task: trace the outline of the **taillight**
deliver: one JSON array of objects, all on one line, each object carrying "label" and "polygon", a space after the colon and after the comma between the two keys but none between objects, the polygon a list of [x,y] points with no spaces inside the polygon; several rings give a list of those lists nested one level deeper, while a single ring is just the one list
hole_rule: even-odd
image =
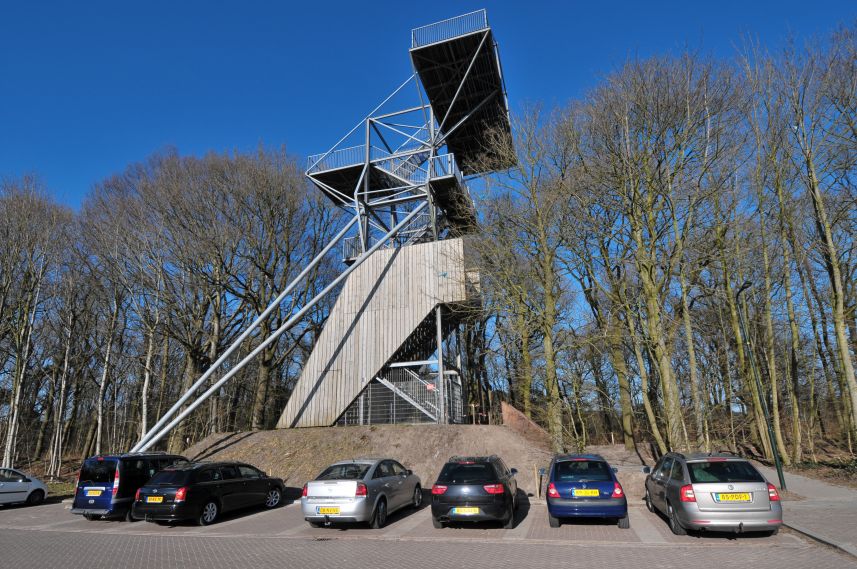
[{"label": "taillight", "polygon": [[357,485],[355,491],[355,497],[365,497],[368,495],[368,491],[367,486],[363,483],[357,483]]},{"label": "taillight", "polygon": [[[614,482],[614,488],[611,497],[614,498],[621,498],[624,496],[624,492],[622,487],[618,482]],[[691,492],[692,494],[692,489]]]},{"label": "taillight", "polygon": [[303,497],[307,497],[308,493],[308,487],[306,483],[303,487],[301,496]]},{"label": "taillight", "polygon": [[136,493],[135,494],[135,501],[139,501],[140,499],[140,489],[137,489]]},{"label": "taillight", "polygon": [[432,494],[435,495],[441,495],[445,493],[448,487],[444,485],[440,485],[436,484],[432,486]]},{"label": "taillight", "polygon": [[118,462],[114,474],[114,481],[113,483],[112,494],[114,498],[117,495],[119,487],[120,479],[119,467]]},{"label": "taillight", "polygon": [[776,487],[773,484],[769,483],[767,484],[769,495],[769,501],[780,501],[780,496]]},{"label": "taillight", "polygon": [[681,487],[680,492],[680,498],[681,502],[696,502],[695,494],[692,485],[686,485]]},{"label": "taillight", "polygon": [[174,502],[181,502],[185,501],[188,489],[189,488],[183,487],[177,490],[174,498]]},{"label": "taillight", "polygon": [[555,483],[549,483],[547,493],[548,497],[554,498],[558,498],[561,496],[560,495],[554,484]]},{"label": "taillight", "polygon": [[484,490],[489,494],[496,495],[504,493],[504,488],[503,484],[489,484],[483,486]]}]

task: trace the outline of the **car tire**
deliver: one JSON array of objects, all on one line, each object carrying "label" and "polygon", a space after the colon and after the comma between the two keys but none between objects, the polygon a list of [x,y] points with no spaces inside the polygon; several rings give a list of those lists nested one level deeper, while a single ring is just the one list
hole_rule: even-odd
[{"label": "car tire", "polygon": [[324,524],[320,522],[308,521],[308,524],[313,528],[319,528],[323,527]]},{"label": "car tire", "polygon": [[630,523],[628,515],[626,515],[623,517],[618,519],[618,524],[617,524],[619,529],[629,529],[630,527]]},{"label": "car tire", "polygon": [[135,522],[137,521],[133,516],[132,512],[133,508],[129,508],[127,512],[124,517],[125,522]]},{"label": "car tire", "polygon": [[369,524],[372,529],[380,529],[386,524],[387,518],[387,504],[385,499],[381,498],[376,506]]},{"label": "car tire", "polygon": [[552,528],[559,528],[561,524],[561,522],[559,518],[554,516],[549,513],[548,512],[548,516],[549,526]]},{"label": "car tire", "polygon": [[415,488],[412,505],[413,509],[418,509],[421,507],[423,499],[422,489],[420,485],[417,485]]},{"label": "car tire", "polygon": [[432,519],[433,527],[437,529],[441,529],[445,526],[444,522],[440,521],[438,518],[432,517]]},{"label": "car tire", "polygon": [[513,529],[515,526],[515,511],[514,502],[512,508],[509,510],[507,519],[504,521],[503,525],[504,529]]},{"label": "car tire", "polygon": [[265,502],[265,507],[269,509],[275,508],[281,504],[282,498],[282,493],[279,488],[276,487],[269,489],[266,495]]},{"label": "car tire", "polygon": [[219,505],[214,501],[209,499],[203,506],[197,519],[197,525],[204,526],[210,525],[216,521],[219,513]]},{"label": "car tire", "polygon": [[649,512],[655,513],[655,507],[651,499],[651,497],[650,493],[648,489],[646,489],[645,497],[644,499],[646,507],[647,508]]},{"label": "car tire", "polygon": [[777,529],[770,530],[766,532],[765,533],[766,536],[771,537],[776,536],[779,532],[779,528],[775,528]]},{"label": "car tire", "polygon": [[27,498],[26,503],[29,506],[33,506],[41,504],[44,501],[45,495],[43,491],[37,489],[30,493]]},{"label": "car tire", "polygon": [[669,504],[667,504],[668,514],[668,518],[669,526],[673,534],[680,536],[687,535],[687,531],[681,524],[673,507]]},{"label": "car tire", "polygon": [[93,514],[84,514],[84,518],[89,521],[94,521],[100,519],[101,516]]}]

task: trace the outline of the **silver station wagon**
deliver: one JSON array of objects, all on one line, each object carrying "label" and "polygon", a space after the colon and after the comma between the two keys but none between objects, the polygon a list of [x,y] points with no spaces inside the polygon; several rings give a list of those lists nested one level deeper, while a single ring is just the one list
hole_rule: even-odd
[{"label": "silver station wagon", "polygon": [[406,507],[420,508],[423,498],[420,478],[393,459],[373,459],[369,458],[337,462],[328,467],[315,479],[307,483],[303,488],[301,502],[304,518],[313,527],[344,522],[368,522],[373,529],[385,526],[389,514]]},{"label": "silver station wagon", "polygon": [[779,495],[775,486],[767,481],[751,463],[742,458],[727,454],[692,454],[668,453],[659,460],[646,479],[645,502],[650,511],[659,511],[667,516],[670,529],[677,535],[685,535],[688,530],[704,530],[738,532],[766,532],[772,535],[776,534],[782,524],[782,508]]}]

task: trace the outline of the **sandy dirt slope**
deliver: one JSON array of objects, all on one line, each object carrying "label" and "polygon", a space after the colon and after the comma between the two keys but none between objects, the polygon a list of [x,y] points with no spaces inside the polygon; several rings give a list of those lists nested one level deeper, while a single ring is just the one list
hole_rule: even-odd
[{"label": "sandy dirt slope", "polygon": [[504,426],[466,425],[380,425],[341,427],[292,429],[230,433],[209,436],[185,451],[185,457],[198,460],[240,460],[253,464],[274,475],[282,477],[288,486],[298,488],[321,472],[329,464],[338,460],[361,457],[390,457],[396,459],[419,475],[426,486],[430,486],[446,460],[452,455],[482,455],[497,454],[511,467],[519,469],[518,482],[520,488],[529,493],[535,493],[537,484],[535,470],[548,464],[552,453]]}]

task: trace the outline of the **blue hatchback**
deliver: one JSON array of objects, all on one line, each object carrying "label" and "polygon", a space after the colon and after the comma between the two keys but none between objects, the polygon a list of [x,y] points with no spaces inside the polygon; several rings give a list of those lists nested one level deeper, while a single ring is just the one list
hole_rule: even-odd
[{"label": "blue hatchback", "polygon": [[617,520],[619,528],[629,529],[627,501],[622,487],[615,475],[615,471],[600,455],[556,455],[550,464],[547,493],[548,518],[551,527],[559,527],[562,519],[579,517],[613,519]]}]

